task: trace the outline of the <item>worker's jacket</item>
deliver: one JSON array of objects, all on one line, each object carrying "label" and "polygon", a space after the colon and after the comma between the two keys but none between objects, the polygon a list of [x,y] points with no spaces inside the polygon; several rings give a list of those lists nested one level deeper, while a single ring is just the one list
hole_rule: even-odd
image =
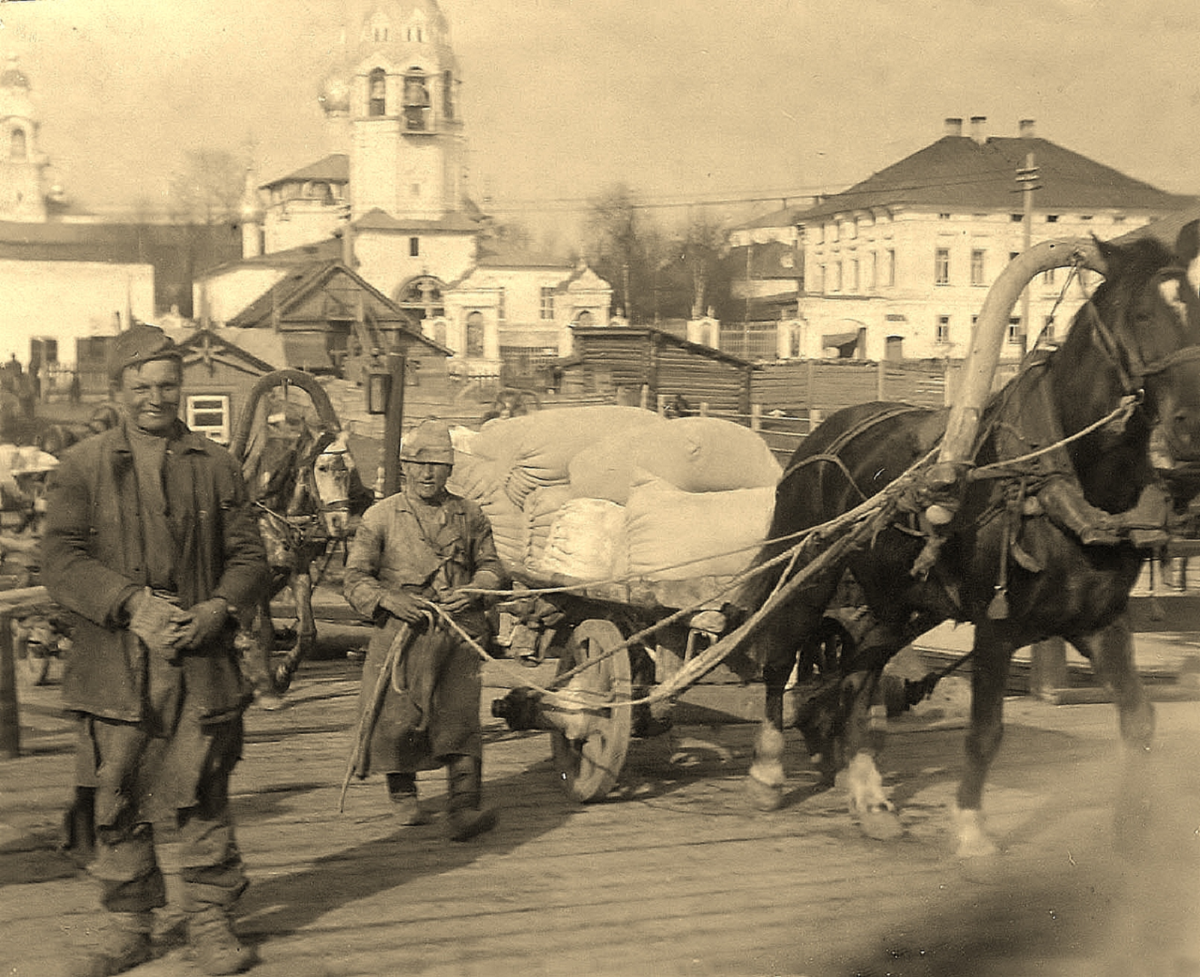
[{"label": "worker's jacket", "polygon": [[[117,720],[136,722],[143,718],[147,674],[145,645],[128,629],[124,602],[147,583],[145,549],[165,542],[145,539],[133,454],[123,425],[84,440],[67,451],[49,480],[41,578],[53,599],[67,610],[72,642],[63,683],[64,705],[69,709]],[[237,463],[225,449],[181,425],[163,483],[169,508],[167,518],[176,553],[174,598],[183,609],[210,598],[224,597],[234,612],[252,607],[269,584],[269,570],[257,525]],[[239,713],[246,701],[246,689],[233,648],[232,626],[206,647],[183,653],[177,671],[190,707],[198,709],[202,718],[214,721]]]},{"label": "worker's jacket", "polygon": [[[403,590],[435,601],[456,589],[471,584],[478,574],[487,573],[489,588],[506,578],[495,548],[490,524],[477,503],[450,494],[441,505],[437,530],[428,539],[403,490],[373,505],[364,515],[350,548],[344,576],[344,595],[351,606],[364,615],[381,623],[379,602],[387,592]],[[485,634],[486,626],[483,609],[473,608],[457,616],[457,623],[474,636]]]}]

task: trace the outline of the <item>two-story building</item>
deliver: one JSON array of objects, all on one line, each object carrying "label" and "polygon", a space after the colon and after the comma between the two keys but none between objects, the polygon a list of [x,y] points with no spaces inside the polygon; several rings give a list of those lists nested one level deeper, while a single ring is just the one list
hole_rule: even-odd
[{"label": "two-story building", "polygon": [[[1017,137],[985,136],[986,118],[973,117],[966,135],[961,118],[946,119],[944,136],[932,144],[801,213],[795,218],[803,233],[805,288],[799,299],[795,334],[778,346],[802,357],[856,356],[869,359],[956,358],[965,355],[973,326],[990,286],[1009,260],[1028,246],[1050,238],[1088,236],[1110,239],[1189,206],[1195,198],[1172,195],[1037,136],[1032,120],[1021,120]],[[1068,323],[1083,294],[1075,284],[1063,294],[1069,271],[1060,269],[1038,276],[1012,315],[1003,357],[1016,358],[1041,335],[1049,340]],[[1093,276],[1083,275],[1083,288],[1094,287]]]}]

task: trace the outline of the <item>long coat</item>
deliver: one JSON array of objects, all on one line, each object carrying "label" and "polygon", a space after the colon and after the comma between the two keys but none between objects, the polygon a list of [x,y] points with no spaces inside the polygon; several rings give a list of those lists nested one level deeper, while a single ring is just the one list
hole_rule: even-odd
[{"label": "long coat", "polygon": [[[144,546],[157,544],[144,538],[134,457],[123,424],[71,447],[63,456],[48,484],[42,579],[54,600],[65,608],[72,631],[72,646],[62,684],[65,708],[128,723],[143,719],[147,650],[141,641],[125,627],[123,604],[131,594],[147,585]],[[173,447],[182,464],[173,465],[166,495],[175,502],[168,517],[178,556],[174,575],[182,608],[216,597],[226,598],[232,610],[251,606],[269,583],[269,570],[257,525],[237,463],[225,449],[181,425],[181,434]],[[180,679],[203,720],[216,721],[239,714],[248,697],[233,646],[233,629],[226,629],[218,640],[181,658]]]}]

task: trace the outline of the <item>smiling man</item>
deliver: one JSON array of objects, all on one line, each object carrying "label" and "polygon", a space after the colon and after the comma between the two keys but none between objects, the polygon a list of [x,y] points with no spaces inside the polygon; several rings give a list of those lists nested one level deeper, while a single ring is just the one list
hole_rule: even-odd
[{"label": "smiling man", "polygon": [[116,337],[109,365],[122,417],[115,427],[82,441],[64,454],[48,488],[42,579],[53,598],[66,609],[74,638],[63,681],[64,706],[82,717],[77,783],[95,791],[96,858],[92,866],[110,922],[102,945],[77,962],[75,974],[104,977],[130,969],[153,957],[153,911],[165,905],[164,879],[155,848],[155,830],[178,842],[182,899],[198,964],[208,974],[231,974],[249,967],[256,955],[231,930],[230,913],[247,884],[228,806],[230,775],[242,752],[242,712],[250,698],[233,647],[235,609],[252,605],[270,580],[266,557],[237,463],[222,447],[190,431],[180,420],[182,365],[179,350],[159,328],[140,323]]},{"label": "smiling man", "polygon": [[400,822],[409,826],[426,822],[417,794],[416,771],[447,767],[449,800],[448,833],[453,840],[464,841],[494,827],[495,813],[481,807],[482,741],[480,719],[481,680],[479,656],[460,635],[424,606],[435,603],[478,642],[489,633],[482,600],[465,588],[496,589],[505,577],[496,553],[490,525],[478,504],[449,493],[445,487],[455,459],[448,425],[428,419],[404,438],[400,452],[405,488],[368,509],[349,551],[343,589],[349,604],[377,623],[363,671],[360,711],[373,713],[372,695],[394,638],[403,626],[413,637],[394,666],[358,775],[365,778],[372,771],[383,773]]}]

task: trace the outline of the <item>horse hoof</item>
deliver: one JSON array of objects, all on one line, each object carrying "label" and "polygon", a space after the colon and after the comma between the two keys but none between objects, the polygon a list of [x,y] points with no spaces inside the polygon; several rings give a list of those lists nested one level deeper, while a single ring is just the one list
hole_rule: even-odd
[{"label": "horse hoof", "polygon": [[260,692],[257,697],[257,701],[260,708],[266,711],[277,711],[287,707],[287,702],[282,696],[272,692]]},{"label": "horse hoof", "polygon": [[978,810],[956,809],[954,815],[957,829],[958,843],[956,854],[957,858],[983,858],[998,855],[1000,849],[986,832],[982,812]]},{"label": "horse hoof", "polygon": [[747,778],[747,790],[751,805],[757,810],[765,812],[777,810],[783,806],[784,793],[782,785],[769,785],[751,776]]},{"label": "horse hoof", "polygon": [[897,813],[893,810],[886,808],[878,808],[861,815],[859,821],[862,832],[869,838],[874,840],[885,841],[893,840],[904,835],[904,828]]}]

